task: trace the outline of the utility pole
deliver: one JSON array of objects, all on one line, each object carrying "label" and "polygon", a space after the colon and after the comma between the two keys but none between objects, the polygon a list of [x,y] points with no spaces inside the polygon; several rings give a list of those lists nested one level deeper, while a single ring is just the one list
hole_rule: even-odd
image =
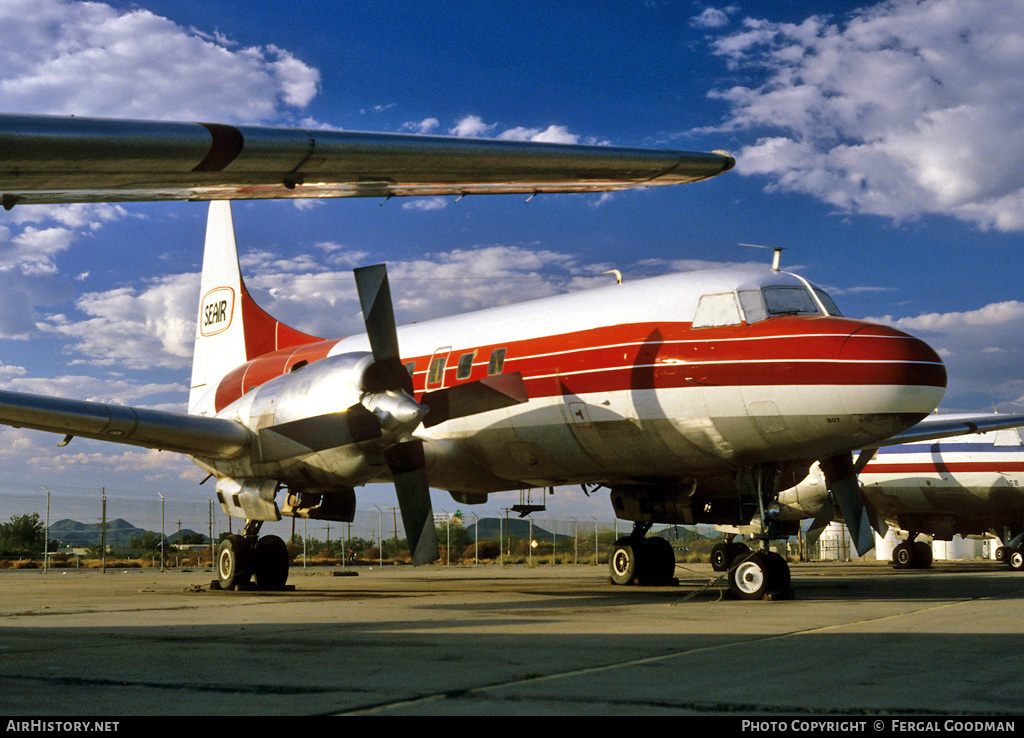
[{"label": "utility pole", "polygon": [[160,546],[160,553],[161,557],[160,568],[161,573],[165,571],[165,550],[166,546],[165,527],[165,505],[164,496],[158,492],[161,500],[161,523]]},{"label": "utility pole", "polygon": [[101,573],[105,573],[106,534],[106,503],[105,488],[101,488],[102,504],[101,531]]}]

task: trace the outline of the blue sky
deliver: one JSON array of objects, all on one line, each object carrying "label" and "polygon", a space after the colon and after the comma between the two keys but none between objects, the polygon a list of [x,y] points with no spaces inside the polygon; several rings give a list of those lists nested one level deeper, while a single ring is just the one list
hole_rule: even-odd
[{"label": "blue sky", "polygon": [[[1024,221],[1024,158],[1020,145],[1024,24],[1021,2],[966,0],[864,4],[808,2],[465,2],[62,2],[58,0],[0,0],[0,110],[19,112],[417,132],[732,152],[738,167],[713,181],[679,187],[600,195],[453,198],[236,203],[234,213],[246,277],[265,308],[305,330],[336,337],[359,329],[359,313],[350,276],[352,266],[387,261],[400,320],[408,321],[601,284],[604,269],[619,268],[627,279],[714,264],[768,260],[769,254],[737,245],[753,242],[786,248],[783,263],[829,289],[846,315],[886,321],[925,338],[943,354],[951,374],[944,410],[1019,411],[1024,397],[1020,242]],[[0,218],[0,387],[181,410],[185,399],[206,205],[197,202],[136,205],[14,209]],[[0,484],[147,490],[205,501],[210,491],[195,486],[202,476],[187,460],[78,440],[59,452],[52,436],[7,429],[0,436],[7,451]],[[608,502],[566,493],[553,503],[568,514],[611,515]]]}]

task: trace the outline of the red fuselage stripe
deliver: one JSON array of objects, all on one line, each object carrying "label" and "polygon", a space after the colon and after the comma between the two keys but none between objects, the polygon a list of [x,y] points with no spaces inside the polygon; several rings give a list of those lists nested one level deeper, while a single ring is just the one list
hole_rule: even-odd
[{"label": "red fuselage stripe", "polygon": [[[839,318],[782,318],[754,324],[693,330],[688,323],[627,324],[451,351],[445,370],[443,387],[486,377],[490,353],[495,348],[507,349],[503,372],[522,372],[531,398],[595,392],[710,386],[822,385],[894,385],[945,386],[945,370],[939,357],[924,343],[891,329]],[[312,362],[325,357],[339,341],[325,341],[268,353],[227,374],[218,390],[215,408],[219,411],[250,389],[284,373],[300,360]],[[431,355],[404,360],[415,364],[413,376],[416,393],[423,391]],[[460,355],[477,351],[470,375],[460,380],[455,377]]]}]

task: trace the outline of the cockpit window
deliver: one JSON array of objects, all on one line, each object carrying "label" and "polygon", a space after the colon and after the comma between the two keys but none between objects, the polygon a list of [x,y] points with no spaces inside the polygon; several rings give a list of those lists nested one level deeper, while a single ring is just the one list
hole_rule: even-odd
[{"label": "cockpit window", "polygon": [[808,290],[803,287],[780,287],[767,287],[762,290],[768,314],[773,316],[780,315],[820,314],[820,310]]},{"label": "cockpit window", "polygon": [[814,288],[815,293],[825,308],[827,313],[832,316],[842,316],[842,314],[829,295],[819,288]]},{"label": "cockpit window", "polygon": [[743,313],[748,324],[760,321],[766,319],[767,315],[760,291],[754,290],[742,290],[737,293]]},{"label": "cockpit window", "polygon": [[735,296],[731,292],[721,294],[705,295],[700,298],[692,326],[694,328],[728,325],[736,325],[740,323],[741,319]]}]

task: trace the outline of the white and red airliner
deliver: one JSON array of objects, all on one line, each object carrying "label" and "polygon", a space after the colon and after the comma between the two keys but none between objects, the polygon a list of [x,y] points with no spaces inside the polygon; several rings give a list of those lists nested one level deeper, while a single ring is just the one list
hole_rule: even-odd
[{"label": "white and red airliner", "polygon": [[[991,536],[1004,541],[996,556],[1015,570],[1024,570],[1024,460],[1024,442],[1019,428],[1009,427],[999,430],[961,435],[940,440],[925,440],[879,448],[862,466],[859,476],[864,498],[903,542],[894,547],[891,560],[896,568],[927,568],[932,561],[931,547],[918,536],[949,541],[955,536]],[[810,475],[799,484],[780,493],[779,500],[783,516],[817,517],[828,496],[824,479],[817,466],[812,466]],[[992,417],[1012,424],[1021,417],[1000,415]],[[945,416],[944,421],[954,421],[956,416]]]},{"label": "white and red airliner", "polygon": [[[327,340],[286,326],[255,305],[241,278],[228,202],[242,198],[596,191],[697,181],[728,170],[734,162],[726,155],[327,132],[0,116],[0,195],[6,208],[29,202],[171,199],[211,199],[188,414],[0,392],[0,423],[182,452],[215,477],[223,510],[247,521],[243,534],[223,542],[217,568],[225,587],[250,580],[274,587],[286,581],[289,560],[280,538],[258,535],[262,522],[289,516],[351,521],[358,486],[393,480],[416,564],[438,557],[428,487],[446,490],[462,502],[479,502],[493,492],[571,484],[607,487],[618,517],[635,522],[632,534],[617,542],[609,563],[614,582],[666,583],[676,566],[667,541],[645,537],[652,523],[758,521],[763,542],[789,532],[774,513],[778,490],[804,478],[812,461],[823,460],[829,491],[856,514],[859,499],[851,451],[884,444],[934,411],[943,394],[947,375],[939,356],[924,342],[890,327],[844,318],[826,293],[799,276],[771,268],[735,268],[675,274],[397,327],[383,264],[354,271],[367,334]],[[765,547],[733,563],[729,587],[742,598],[789,590],[789,566]]]}]

